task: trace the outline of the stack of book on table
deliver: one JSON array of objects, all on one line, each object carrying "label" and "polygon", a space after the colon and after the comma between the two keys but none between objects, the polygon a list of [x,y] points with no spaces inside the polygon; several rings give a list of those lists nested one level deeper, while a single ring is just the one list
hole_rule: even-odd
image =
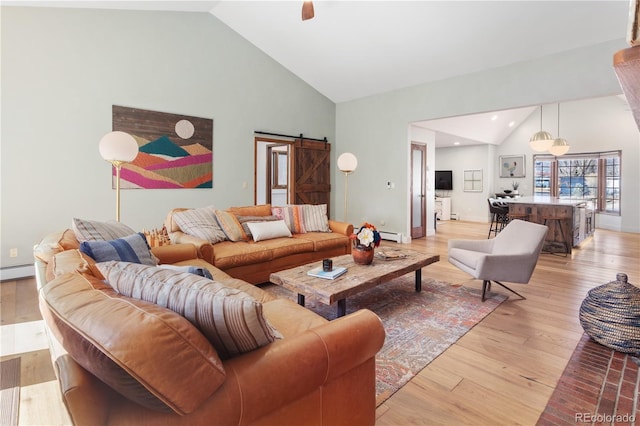
[{"label": "stack of book on table", "polygon": [[308,271],[308,275],[315,277],[326,279],[334,279],[342,275],[347,271],[347,267],[336,267],[329,271],[324,271],[322,267],[318,267]]}]

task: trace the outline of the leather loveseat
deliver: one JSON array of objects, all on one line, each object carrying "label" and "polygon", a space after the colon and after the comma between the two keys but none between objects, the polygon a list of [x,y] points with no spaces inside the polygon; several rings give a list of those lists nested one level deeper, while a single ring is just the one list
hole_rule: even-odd
[{"label": "leather loveseat", "polygon": [[[265,319],[280,333],[281,338],[249,352],[223,358],[197,327],[176,312],[152,303],[119,294],[105,281],[93,260],[78,250],[79,243],[71,229],[46,236],[34,249],[41,310],[50,342],[51,354],[65,405],[74,424],[82,425],[370,425],[375,423],[375,355],[384,342],[384,330],[377,316],[368,310],[362,310],[330,322],[289,300],[275,298],[258,287],[232,277],[198,257],[197,249],[191,244],[175,244],[151,249],[161,264],[188,265],[206,268],[217,282],[231,289],[244,291],[260,303]],[[110,374],[117,376],[115,390],[112,377],[103,377]]]},{"label": "leather loveseat", "polygon": [[[176,208],[169,212],[165,221],[165,226],[172,241],[176,243],[191,243],[197,247],[199,257],[234,277],[256,284],[267,282],[271,273],[332,257],[351,253],[352,242],[349,238],[353,232],[353,226],[345,222],[327,220],[329,232],[315,232],[293,233],[292,238],[277,238],[264,241],[224,241],[213,243],[184,232],[175,220],[175,214],[190,210],[185,208]],[[272,215],[272,206],[268,204],[254,206],[232,207],[226,210],[237,217],[248,217],[253,218],[268,217]]]}]

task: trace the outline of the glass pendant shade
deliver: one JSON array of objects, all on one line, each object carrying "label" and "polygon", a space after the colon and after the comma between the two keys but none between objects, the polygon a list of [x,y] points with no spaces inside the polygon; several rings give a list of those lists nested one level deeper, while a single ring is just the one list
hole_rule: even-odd
[{"label": "glass pendant shade", "polygon": [[552,135],[548,132],[542,130],[535,133],[531,138],[529,142],[531,148],[535,151],[539,152],[543,152],[549,150],[553,143],[553,139]]},{"label": "glass pendant shade", "polygon": [[539,152],[543,152],[548,150],[553,144],[553,139],[552,135],[548,132],[542,130],[542,106],[540,106],[540,131],[536,132],[530,139],[529,143],[532,150]]},{"label": "glass pendant shade", "polygon": [[568,143],[565,139],[561,138],[558,138],[554,140],[552,145],[549,149],[549,152],[555,156],[560,156],[566,154],[569,150],[570,147]]}]

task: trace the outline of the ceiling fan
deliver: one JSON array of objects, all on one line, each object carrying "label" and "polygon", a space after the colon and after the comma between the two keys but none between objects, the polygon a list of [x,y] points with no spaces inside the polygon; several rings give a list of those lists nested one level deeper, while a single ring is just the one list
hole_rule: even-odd
[{"label": "ceiling fan", "polygon": [[314,11],[313,2],[311,1],[304,1],[302,7],[302,20],[304,21],[310,19],[314,17]]}]

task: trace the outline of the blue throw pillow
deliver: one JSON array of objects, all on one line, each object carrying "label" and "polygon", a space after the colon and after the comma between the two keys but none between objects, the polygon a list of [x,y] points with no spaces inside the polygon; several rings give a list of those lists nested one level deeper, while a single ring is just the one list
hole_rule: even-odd
[{"label": "blue throw pillow", "polygon": [[92,258],[97,262],[116,261],[121,261],[156,266],[157,264],[156,259],[152,254],[146,239],[142,233],[136,233],[123,238],[107,241],[85,241],[80,244],[80,251]]}]

